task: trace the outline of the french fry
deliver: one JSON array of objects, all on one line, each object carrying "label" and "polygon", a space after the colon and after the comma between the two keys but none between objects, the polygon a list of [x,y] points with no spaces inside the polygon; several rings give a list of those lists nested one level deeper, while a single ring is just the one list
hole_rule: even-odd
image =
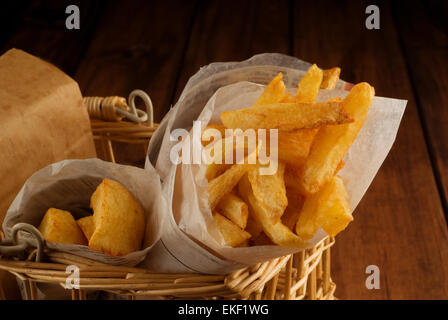
[{"label": "french fry", "polygon": [[82,231],[88,242],[94,232],[95,228],[94,220],[92,215],[75,220]]},{"label": "french fry", "polygon": [[339,67],[334,67],[334,68],[323,70],[323,78],[320,87],[322,89],[334,89],[339,79],[340,74],[341,70]]},{"label": "french fry", "polygon": [[283,163],[279,163],[276,173],[271,175],[260,175],[259,166],[253,166],[248,170],[247,175],[249,181],[251,185],[252,193],[258,203],[270,217],[272,221],[278,221],[284,212],[285,209],[288,204],[288,200],[286,196],[286,192],[284,180],[284,173],[285,167]]},{"label": "french fry", "polygon": [[253,105],[252,107],[256,107],[261,105],[265,105],[277,103],[281,101],[284,96],[285,89],[286,89],[282,79],[282,73],[280,73],[268,84],[263,92]]},{"label": "french fry", "polygon": [[87,241],[78,225],[73,217],[70,212],[54,208],[49,208],[45,214],[38,228],[42,235],[45,240],[49,242],[72,244],[87,245]]},{"label": "french fry", "polygon": [[217,205],[216,210],[234,223],[242,229],[246,228],[248,216],[248,207],[246,203],[241,199],[237,196],[231,193],[227,193],[221,200]]},{"label": "french fry", "polygon": [[348,195],[345,189],[342,179],[336,176],[318,192],[307,197],[304,203],[303,207],[296,225],[296,233],[304,239],[308,239],[312,238],[320,225],[331,237],[344,229],[353,218],[351,212],[348,202]]},{"label": "french fry", "polygon": [[239,128],[243,130],[251,129],[280,129],[284,131],[288,131],[307,128],[314,128],[326,124],[339,124],[351,122],[352,118],[343,108],[341,102],[321,102],[317,103],[282,103],[259,106],[255,108],[249,108],[223,112],[220,116],[223,123],[226,127],[234,129]]},{"label": "french fry", "polygon": [[322,196],[316,221],[326,232],[330,236],[335,236],[340,232],[345,229],[350,222],[353,221],[353,217],[351,213],[351,209],[349,203],[349,197],[344,185],[343,181],[340,177],[336,176],[325,186],[326,194]]},{"label": "french fry", "polygon": [[309,69],[302,79],[299,82],[297,91],[295,99],[299,102],[307,102],[309,103],[314,102],[318,94],[319,89],[322,81],[323,76],[323,72],[314,63]]},{"label": "french fry", "polygon": [[243,230],[231,221],[215,211],[214,215],[214,219],[217,224],[226,244],[233,247],[238,246],[251,237],[249,233]]},{"label": "french fry", "polygon": [[339,164],[355,139],[365,120],[372,100],[374,95],[374,88],[365,82],[356,85],[353,87],[342,103],[344,109],[351,114],[355,122],[334,126],[325,126],[321,128],[314,139],[309,156],[304,165],[299,182],[301,188],[304,193],[309,194],[315,193],[334,176]]},{"label": "french fry", "polygon": [[227,170],[222,174],[216,178],[210,181],[208,186],[209,196],[209,203],[212,210],[216,207],[220,200],[234,188],[238,183],[242,176],[246,173],[249,168],[249,164],[245,163],[243,164],[237,164],[233,165]]},{"label": "french fry", "polygon": [[290,230],[287,226],[283,225],[280,220],[273,222],[269,212],[266,212],[264,208],[260,206],[257,200],[254,196],[251,187],[248,177],[246,175],[239,181],[238,188],[240,193],[248,204],[249,208],[249,215],[253,217],[259,223],[262,225],[264,233],[276,244],[287,247],[305,248],[308,244],[308,242],[304,241]]},{"label": "french fry", "polygon": [[219,131],[221,135],[221,139],[224,139],[225,135],[225,128],[223,125],[219,124],[208,124],[204,130],[201,137],[201,143],[204,147],[213,142],[214,142],[214,140],[210,138],[214,135],[209,134],[212,132],[206,130],[213,129],[217,130]]},{"label": "french fry", "polygon": [[289,132],[279,132],[278,137],[278,157],[280,161],[296,166],[304,164],[305,161],[308,156],[311,146],[312,142],[314,138],[317,133],[317,129],[302,129],[298,130]]}]

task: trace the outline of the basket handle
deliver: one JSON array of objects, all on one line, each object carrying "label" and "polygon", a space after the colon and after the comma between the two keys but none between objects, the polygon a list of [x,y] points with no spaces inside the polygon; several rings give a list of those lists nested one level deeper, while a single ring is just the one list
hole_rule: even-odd
[{"label": "basket handle", "polygon": [[[44,245],[44,240],[39,230],[35,227],[27,223],[16,223],[12,228],[12,234],[11,239],[7,239],[1,242],[0,243],[0,254],[10,256],[14,256],[23,257],[26,249],[31,246],[37,248],[35,259],[36,263],[42,261]],[[19,231],[25,232],[31,235],[33,239],[21,239],[19,236]]]}]

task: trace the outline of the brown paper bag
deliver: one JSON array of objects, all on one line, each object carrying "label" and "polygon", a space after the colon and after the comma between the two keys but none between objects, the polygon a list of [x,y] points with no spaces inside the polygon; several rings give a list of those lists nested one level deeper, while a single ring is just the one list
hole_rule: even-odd
[{"label": "brown paper bag", "polygon": [[92,158],[96,156],[88,115],[82,101],[82,95],[76,82],[53,65],[17,49],[11,49],[0,57],[0,182],[0,223],[2,222],[7,209],[27,178],[40,169],[50,164],[64,159],[87,158]]},{"label": "brown paper bag", "polygon": [[[53,65],[17,49],[11,49],[0,57],[0,182],[0,226],[3,220],[7,210],[16,195],[26,180],[36,171],[50,164],[64,159],[85,158],[92,158],[96,156],[88,115],[82,101],[82,95],[76,82]],[[6,298],[17,298],[18,292],[14,285],[15,280],[0,271],[0,286],[4,291]]]}]

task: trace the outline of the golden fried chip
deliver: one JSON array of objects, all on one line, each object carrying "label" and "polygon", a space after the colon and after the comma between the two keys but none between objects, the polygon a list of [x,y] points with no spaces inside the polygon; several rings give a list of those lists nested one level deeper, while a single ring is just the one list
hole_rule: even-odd
[{"label": "golden fried chip", "polygon": [[256,107],[262,105],[272,104],[280,102],[284,96],[285,89],[286,89],[282,79],[282,73],[280,73],[268,84],[263,92],[253,105],[252,107]]},{"label": "golden fried chip", "polygon": [[353,218],[351,212],[348,202],[348,196],[341,178],[335,176],[318,192],[307,197],[304,204],[296,226],[296,233],[301,237],[305,239],[309,239],[313,237],[320,225],[331,237],[344,229]]},{"label": "golden fried chip", "polygon": [[261,232],[258,236],[250,240],[251,245],[254,246],[274,245],[276,244],[263,232]]},{"label": "golden fried chip", "polygon": [[260,206],[268,213],[272,221],[278,221],[288,204],[288,200],[286,196],[286,192],[284,180],[284,173],[285,167],[283,163],[279,163],[276,173],[271,175],[261,175],[259,166],[253,166],[248,170],[247,175],[249,181],[251,185],[252,193]]},{"label": "golden fried chip", "polygon": [[314,102],[318,94],[319,89],[322,81],[323,76],[323,72],[314,63],[309,69],[302,79],[299,82],[297,91],[295,99],[299,102],[307,102],[309,103]]},{"label": "golden fried chip", "polygon": [[233,247],[240,245],[252,236],[249,233],[243,230],[231,221],[220,214],[214,211],[214,219],[217,224],[226,244]]},{"label": "golden fried chip", "polygon": [[321,102],[317,103],[282,103],[259,106],[256,108],[249,108],[223,112],[220,116],[223,123],[226,127],[234,129],[239,128],[243,130],[251,129],[278,129],[286,131],[307,128],[314,128],[326,124],[339,124],[351,122],[353,118],[342,108],[342,103],[336,102]]},{"label": "golden fried chip", "polygon": [[237,185],[240,179],[247,171],[250,166],[246,163],[242,164],[237,164],[233,165],[227,170],[222,174],[216,178],[210,181],[208,186],[209,196],[209,203],[212,210],[216,207],[220,200],[227,194],[231,192],[233,188]]},{"label": "golden fried chip", "polygon": [[323,78],[320,87],[322,89],[334,89],[336,86],[339,79],[340,74],[341,70],[338,66],[333,68],[329,69],[323,71]]},{"label": "golden fried chip", "polygon": [[82,231],[87,240],[88,241],[89,241],[95,229],[93,215],[89,216],[87,216],[79,219],[77,220],[76,221],[78,225]]},{"label": "golden fried chip", "polygon": [[370,105],[374,95],[374,88],[367,83],[360,83],[353,87],[342,103],[345,110],[354,118],[354,122],[335,126],[325,126],[321,128],[315,137],[311,148],[309,156],[304,165],[300,182],[301,187],[304,193],[310,194],[315,193],[326,183],[333,177],[339,164],[352,144],[365,121]]},{"label": "golden fried chip", "polygon": [[351,213],[351,209],[349,203],[349,197],[344,185],[343,181],[340,177],[336,176],[324,187],[325,191],[321,198],[316,221],[326,232],[330,236],[335,236],[340,232],[345,229],[350,222],[353,221],[353,217]]},{"label": "golden fried chip", "polygon": [[216,208],[216,210],[229,219],[239,227],[242,229],[246,228],[248,216],[248,207],[246,203],[241,199],[237,196],[231,193],[228,193],[221,199]]},{"label": "golden fried chip", "polygon": [[143,210],[140,205],[127,189],[118,182],[105,178],[97,188],[91,198],[91,206],[94,212],[93,217],[94,218],[95,230],[90,239],[89,244],[89,248],[114,256],[122,256],[141,249],[145,231],[145,216]]},{"label": "golden fried chip", "polygon": [[278,137],[278,156],[279,160],[291,165],[298,166],[303,164],[308,156],[312,143],[314,138],[317,133],[317,129],[301,129],[296,131],[284,132],[279,132]]},{"label": "golden fried chip", "polygon": [[249,207],[249,216],[254,218],[257,222],[261,224],[266,235],[275,243],[282,246],[289,247],[303,248],[308,246],[308,242],[304,241],[290,230],[289,228],[281,223],[280,219],[275,222],[272,221],[270,213],[266,212],[264,208],[260,206],[256,198],[254,197],[248,177],[245,175],[240,181],[238,185],[239,192],[247,203]]},{"label": "golden fried chip", "polygon": [[49,208],[45,214],[38,228],[42,235],[45,240],[49,242],[61,243],[68,244],[72,244],[87,245],[87,241],[78,225],[73,217],[70,212],[63,210],[53,208]]},{"label": "golden fried chip", "polygon": [[263,231],[263,227],[258,221],[254,219],[253,215],[249,214],[246,227],[245,230],[250,233],[253,238],[254,238],[260,235]]}]

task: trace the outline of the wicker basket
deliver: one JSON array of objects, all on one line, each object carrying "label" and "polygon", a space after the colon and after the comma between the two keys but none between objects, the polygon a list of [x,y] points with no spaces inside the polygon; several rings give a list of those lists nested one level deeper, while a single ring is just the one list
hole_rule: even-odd
[{"label": "wicker basket", "polygon": [[[36,249],[28,253],[27,258],[23,259],[0,256],[0,269],[10,272],[24,282],[27,299],[37,299],[37,291],[36,282],[60,284],[65,289],[67,276],[66,269],[68,265],[77,265],[80,269],[80,289],[71,289],[71,295],[74,300],[86,300],[86,291],[99,290],[121,295],[131,299],[142,297],[157,299],[234,299],[273,300],[334,299],[335,285],[330,276],[330,249],[334,242],[334,238],[325,238],[311,249],[299,253],[278,258],[241,269],[226,275],[180,274],[154,273],[145,269],[107,265],[66,253],[56,252],[45,249],[42,262],[34,262],[36,255]],[[112,141],[147,145],[158,124],[153,123],[151,114],[149,123],[136,123],[124,121],[108,121],[92,119],[91,124],[94,139],[100,141],[105,160],[115,162]],[[0,282],[0,300],[2,297],[2,286]],[[152,105],[148,110],[152,114]]]}]

